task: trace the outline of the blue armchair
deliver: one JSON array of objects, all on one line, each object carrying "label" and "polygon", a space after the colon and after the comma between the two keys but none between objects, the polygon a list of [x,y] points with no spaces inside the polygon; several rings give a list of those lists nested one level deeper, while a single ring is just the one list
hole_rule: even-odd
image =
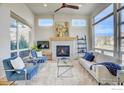
[{"label": "blue armchair", "polygon": [[26,67],[23,69],[14,69],[12,65],[11,64],[10,60],[14,58],[7,58],[9,59],[4,59],[3,62],[3,64],[6,75],[8,81],[13,81],[14,82],[20,80],[30,80],[34,77],[33,76],[37,74],[38,70],[38,65],[37,64],[35,65],[32,64],[31,66],[27,67]]},{"label": "blue armchair", "polygon": [[46,56],[38,57],[37,54],[35,50],[31,50],[31,54],[33,59],[38,61],[36,62],[38,63],[42,63],[47,62],[47,57]]}]

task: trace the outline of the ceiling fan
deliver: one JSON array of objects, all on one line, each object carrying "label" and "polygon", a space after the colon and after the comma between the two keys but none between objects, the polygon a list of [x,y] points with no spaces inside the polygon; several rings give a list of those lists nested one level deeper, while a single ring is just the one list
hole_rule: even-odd
[{"label": "ceiling fan", "polygon": [[68,8],[75,9],[79,9],[79,6],[66,4],[67,3],[62,3],[62,6],[53,12],[56,12],[63,8]]}]

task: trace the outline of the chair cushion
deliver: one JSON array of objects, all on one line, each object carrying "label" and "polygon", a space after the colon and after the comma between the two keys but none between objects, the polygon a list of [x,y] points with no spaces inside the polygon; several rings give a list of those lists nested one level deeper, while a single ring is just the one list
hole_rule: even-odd
[{"label": "chair cushion", "polygon": [[25,65],[23,61],[20,57],[15,58],[17,59],[10,60],[11,63],[14,69],[22,69],[26,66]]},{"label": "chair cushion", "polygon": [[31,66],[25,69],[27,69],[27,79],[30,80],[31,80],[33,76],[37,74],[39,66],[38,65],[35,65]]}]

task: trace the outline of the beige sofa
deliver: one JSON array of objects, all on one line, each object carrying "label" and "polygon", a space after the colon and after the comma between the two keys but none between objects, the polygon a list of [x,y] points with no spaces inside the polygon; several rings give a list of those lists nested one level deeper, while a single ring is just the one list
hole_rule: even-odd
[{"label": "beige sofa", "polygon": [[109,84],[113,84],[117,83],[117,77],[112,75],[105,66],[101,65],[96,65],[92,66],[92,71],[90,68],[91,65],[101,62],[109,62],[107,61],[112,62],[114,62],[119,64],[116,58],[106,55],[98,53],[99,52],[94,52],[92,51],[95,56],[94,61],[90,62],[89,62],[82,58],[80,58],[80,61],[79,59],[81,65],[96,79],[99,85],[100,84],[107,84],[105,83]]}]

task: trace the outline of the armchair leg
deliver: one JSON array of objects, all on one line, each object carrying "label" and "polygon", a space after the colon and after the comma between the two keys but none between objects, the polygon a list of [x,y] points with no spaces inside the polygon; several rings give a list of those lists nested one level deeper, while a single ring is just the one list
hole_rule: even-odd
[{"label": "armchair leg", "polygon": [[25,85],[27,85],[27,72],[25,68]]},{"label": "armchair leg", "polygon": [[123,83],[120,84],[123,85]]},{"label": "armchair leg", "polygon": [[14,81],[13,81],[9,84],[12,85],[16,82]]},{"label": "armchair leg", "polygon": [[99,85],[101,85],[100,81],[98,84]]}]

